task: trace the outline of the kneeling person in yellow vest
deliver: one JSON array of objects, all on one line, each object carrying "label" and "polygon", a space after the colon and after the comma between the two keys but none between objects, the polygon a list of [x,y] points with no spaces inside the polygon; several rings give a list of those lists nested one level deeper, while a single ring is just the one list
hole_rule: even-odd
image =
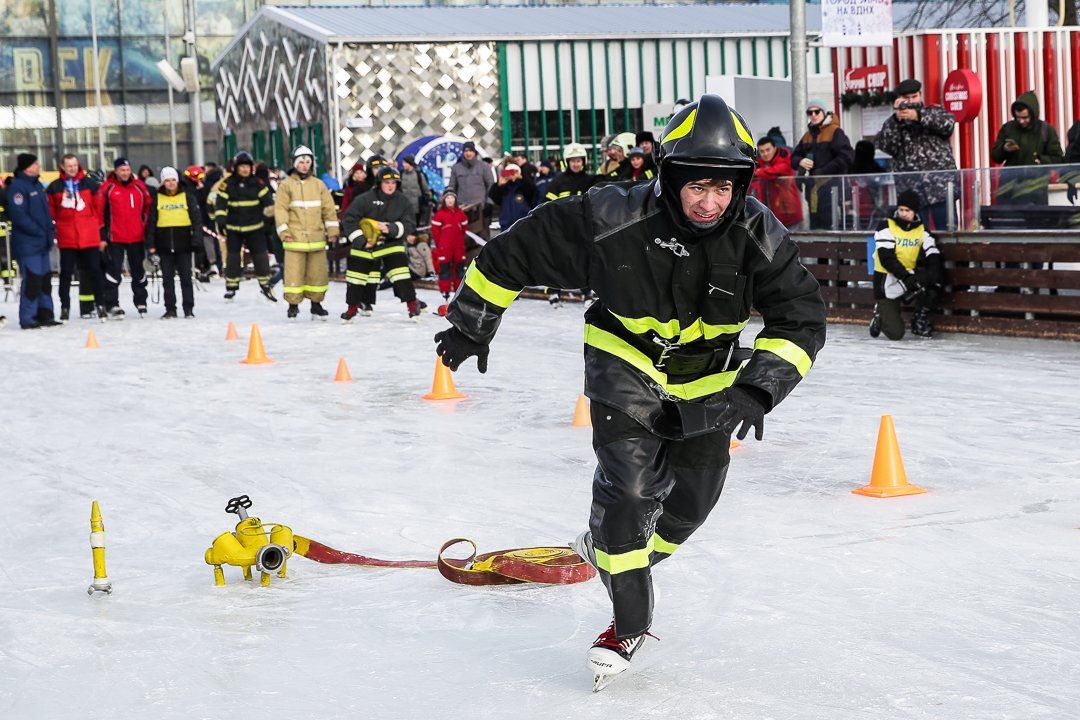
[{"label": "kneeling person in yellow vest", "polygon": [[919,196],[914,190],[900,192],[895,213],[881,224],[875,235],[874,268],[874,291],[876,302],[874,315],[870,325],[870,336],[877,337],[883,332],[890,340],[899,340],[905,335],[905,329],[901,311],[905,302],[913,302],[915,309],[911,325],[914,334],[924,337],[932,336],[932,317],[942,286],[942,269],[940,252],[932,235],[927,232],[919,215]]},{"label": "kneeling person in yellow vest", "polygon": [[314,318],[326,319],[328,313],[321,305],[328,288],[327,242],[336,240],[339,234],[339,225],[332,197],[324,183],[313,174],[314,164],[314,153],[305,146],[298,146],[293,154],[293,171],[279,184],[275,202],[275,222],[285,250],[284,294],[288,307],[288,318],[296,318],[299,312],[299,305],[305,297],[311,301],[311,313]]}]

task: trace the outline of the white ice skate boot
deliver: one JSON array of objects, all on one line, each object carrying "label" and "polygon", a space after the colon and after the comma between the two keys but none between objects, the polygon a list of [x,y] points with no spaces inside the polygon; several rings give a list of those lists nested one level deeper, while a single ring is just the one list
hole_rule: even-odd
[{"label": "white ice skate boot", "polygon": [[586,530],[577,536],[574,540],[569,543],[569,547],[578,555],[596,570],[598,570],[595,558],[595,554],[590,530]]},{"label": "white ice skate boot", "polygon": [[593,693],[603,689],[629,668],[634,654],[641,646],[647,636],[653,637],[647,632],[643,634],[621,640],[616,638],[614,618],[606,629],[594,642],[587,654],[587,662],[594,675]]}]

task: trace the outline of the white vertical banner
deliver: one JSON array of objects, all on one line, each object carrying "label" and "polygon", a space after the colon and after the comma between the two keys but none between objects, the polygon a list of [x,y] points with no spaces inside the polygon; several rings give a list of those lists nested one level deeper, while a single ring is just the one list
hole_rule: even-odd
[{"label": "white vertical banner", "polygon": [[892,46],[893,33],[892,0],[822,0],[821,16],[822,40],[825,47],[869,47]]}]

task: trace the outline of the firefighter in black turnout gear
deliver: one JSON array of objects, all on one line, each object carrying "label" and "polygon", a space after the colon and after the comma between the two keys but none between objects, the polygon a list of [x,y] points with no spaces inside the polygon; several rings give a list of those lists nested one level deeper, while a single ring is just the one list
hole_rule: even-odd
[{"label": "firefighter in black turnout gear", "polygon": [[226,285],[225,299],[232,299],[239,288],[241,277],[241,254],[245,246],[251,254],[256,275],[262,294],[271,302],[277,302],[269,283],[271,277],[268,254],[267,219],[273,217],[274,197],[269,187],[254,175],[254,160],[250,154],[242,151],[233,158],[233,174],[226,179],[217,193],[214,216],[219,234],[225,235],[227,252],[225,273]]},{"label": "firefighter in black turnout gear", "polygon": [[392,285],[395,296],[407,305],[410,319],[420,314],[414,286],[410,274],[404,240],[416,230],[415,217],[407,198],[399,192],[400,174],[392,166],[384,165],[377,170],[375,187],[352,201],[342,217],[342,232],[351,244],[346,276],[348,309],[341,316],[344,321],[351,321],[359,312],[366,316],[371,315],[381,280],[380,263]]},{"label": "firefighter in black turnout gear", "polygon": [[[708,94],[677,112],[665,129],[658,155],[658,178],[632,186],[612,184],[544,204],[483,248],[449,307],[448,318],[453,327],[436,335],[437,352],[453,371],[469,356],[476,356],[482,373],[502,315],[524,286],[591,287],[599,298],[585,313],[585,392],[592,402],[593,444],[599,463],[594,476],[590,528],[573,546],[597,567],[614,605],[614,621],[589,652],[590,665],[598,675],[624,670],[652,622],[651,566],[671,555],[702,524],[719,497],[727,473],[730,434],[737,428],[742,439],[752,426],[761,440],[763,416],[784,399],[807,373],[825,340],[825,312],[817,281],[799,262],[797,247],[771,211],[746,193],[755,165],[756,147],[746,122],[718,96]],[[738,345],[753,307],[765,321],[751,348]]]}]

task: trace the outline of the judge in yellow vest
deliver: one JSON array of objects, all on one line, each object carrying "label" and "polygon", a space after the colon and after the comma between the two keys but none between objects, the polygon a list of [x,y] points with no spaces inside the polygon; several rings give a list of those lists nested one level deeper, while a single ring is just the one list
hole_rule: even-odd
[{"label": "judge in yellow vest", "polygon": [[152,263],[156,257],[162,269],[166,311],[161,319],[177,318],[176,296],[174,277],[179,274],[182,297],[182,306],[185,318],[193,318],[192,254],[201,235],[201,213],[195,192],[179,185],[179,174],[175,168],[163,167],[160,174],[160,186],[151,204],[150,213],[146,228],[146,238]]},{"label": "judge in yellow vest", "polygon": [[875,235],[874,268],[874,292],[877,303],[870,327],[870,336],[877,337],[883,332],[890,340],[899,340],[904,336],[905,328],[901,313],[904,303],[911,302],[915,308],[911,324],[913,333],[927,338],[932,335],[932,317],[942,286],[941,256],[934,237],[927,232],[919,215],[919,197],[917,192],[910,190],[899,193],[897,207],[893,215],[882,223]]}]

